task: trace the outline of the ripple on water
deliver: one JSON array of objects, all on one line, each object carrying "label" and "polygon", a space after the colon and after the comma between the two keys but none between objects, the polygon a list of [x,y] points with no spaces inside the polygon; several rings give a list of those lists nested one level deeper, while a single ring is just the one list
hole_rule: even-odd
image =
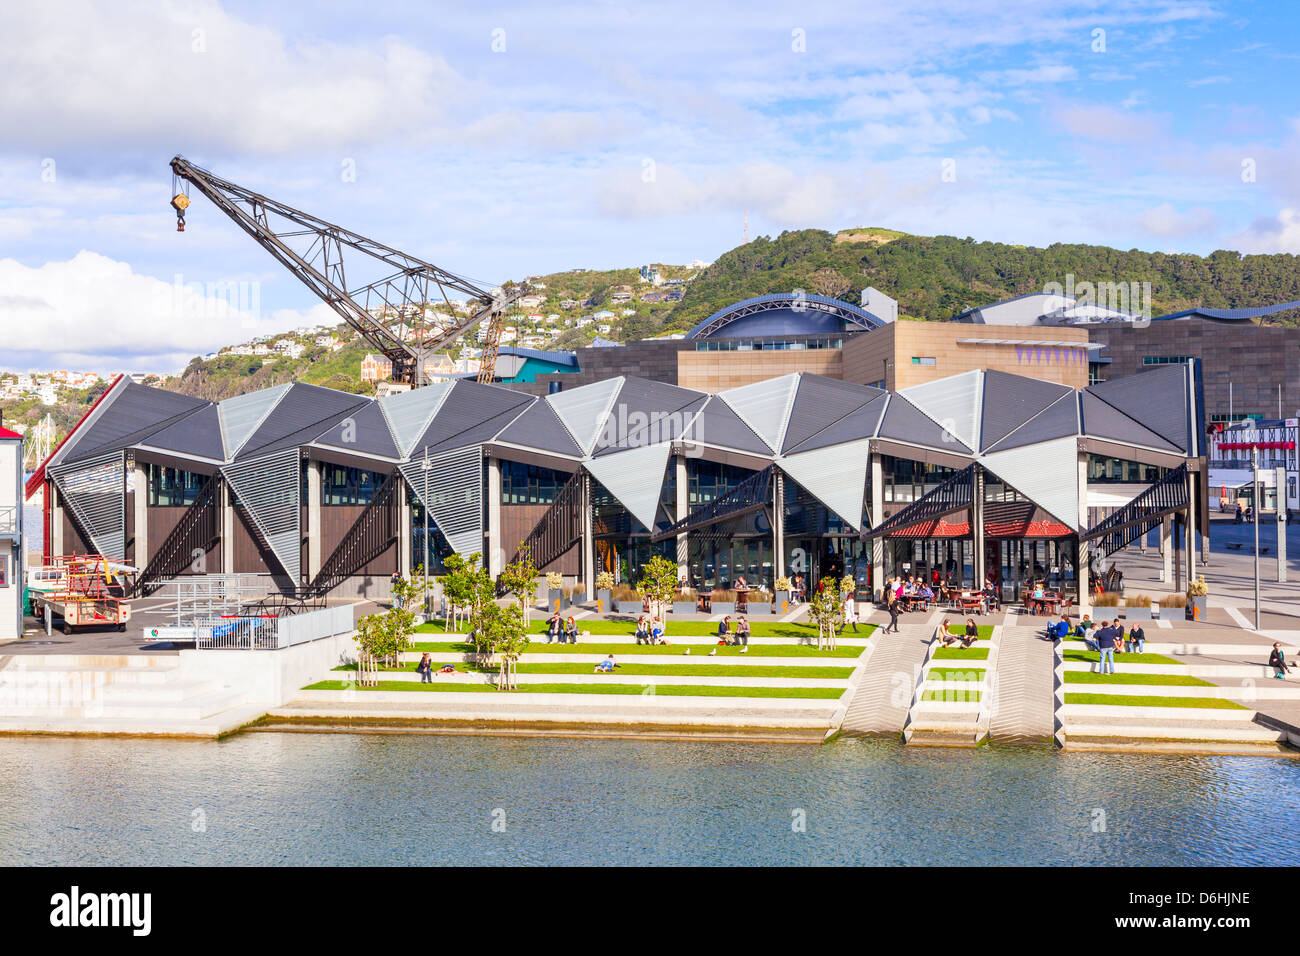
[{"label": "ripple on water", "polygon": [[1300,862],[1300,841],[1292,825],[1300,809],[1300,762],[1272,758],[1056,752],[1048,748],[958,750],[902,747],[892,742],[848,740],[826,747],[726,743],[435,736],[431,735],[252,733],[218,743],[156,740],[6,738],[0,745],[0,864],[711,864],[964,864],[1285,865]]}]

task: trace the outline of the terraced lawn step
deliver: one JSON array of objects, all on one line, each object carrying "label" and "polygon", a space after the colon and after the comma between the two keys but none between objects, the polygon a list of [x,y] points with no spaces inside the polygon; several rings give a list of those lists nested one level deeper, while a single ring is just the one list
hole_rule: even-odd
[{"label": "terraced lawn step", "polygon": [[[751,643],[761,641],[789,642],[802,640],[816,642],[817,628],[811,624],[787,623],[750,618]],[[576,623],[578,630],[594,638],[634,642],[635,620],[629,622],[592,619],[578,619]],[[667,625],[667,636],[671,641],[716,640],[718,621],[674,621],[670,619]],[[460,631],[447,632],[437,624],[416,627],[417,637],[429,636],[432,640],[466,640],[467,634]],[[859,632],[855,633],[850,629],[839,636],[838,642],[867,642],[878,626],[871,624],[859,624]],[[546,621],[534,619],[528,627],[531,640],[545,639]]]},{"label": "terraced lawn step", "polygon": [[598,694],[621,695],[713,697],[723,699],[741,697],[839,700],[844,688],[830,687],[747,685],[724,683],[702,683],[700,679],[687,679],[688,683],[628,683],[615,676],[590,675],[596,680],[587,681],[576,678],[550,678],[531,681],[520,675],[518,691],[499,692],[493,684],[471,680],[449,680],[443,683],[423,684],[416,681],[380,680],[378,688],[361,688],[339,681],[323,681],[307,686],[300,694],[312,691],[342,691],[354,695],[366,695],[384,692],[419,693],[497,693],[549,695],[562,698],[569,695]]},{"label": "terraced lawn step", "polygon": [[[772,667],[799,670],[830,668],[848,673],[856,666],[856,659],[848,657],[787,656],[721,655],[711,658],[707,655],[674,655],[616,654],[615,658],[621,670],[627,666],[668,667],[693,666],[720,666],[735,670]],[[591,653],[551,654],[528,654],[521,667],[548,665],[591,666],[607,658],[607,654]],[[430,660],[436,664],[450,663],[455,664],[469,663],[472,655],[458,652],[430,652]],[[412,668],[421,658],[421,652],[407,652],[402,655],[403,663]]]},{"label": "terraced lawn step", "polygon": [[[818,659],[839,658],[852,660],[862,655],[867,645],[840,645],[836,650],[819,650],[816,646],[793,644],[789,642],[751,643],[749,651],[742,654],[743,648],[706,642],[688,645],[675,644],[663,645],[638,645],[633,641],[618,643],[607,643],[603,638],[600,642],[580,642],[576,644],[530,644],[524,649],[523,658],[528,659],[537,654],[558,655],[586,655],[597,654],[603,657],[612,653],[618,658],[630,653],[649,656],[687,658],[708,657],[710,651],[716,650],[715,657],[743,659],[760,654],[765,657],[792,657]],[[423,652],[464,654],[473,652],[472,645],[462,642],[416,642],[406,654],[414,653],[416,661]]]},{"label": "terraced lawn step", "polygon": [[[1253,678],[1272,679],[1272,670],[1266,667],[1242,664],[1222,664],[1208,665],[1177,662],[1168,664],[1135,663],[1126,659],[1128,655],[1122,655],[1116,659],[1116,673],[1167,675],[1183,674],[1198,677]],[[1067,672],[1098,672],[1099,663],[1095,661],[1090,662],[1065,660],[1062,668]],[[1293,672],[1287,679],[1289,683],[1300,685],[1300,677]]]},{"label": "terraced lawn step", "polygon": [[1101,717],[1118,717],[1142,723],[1155,719],[1168,719],[1199,723],[1205,721],[1225,721],[1246,724],[1253,720],[1254,710],[1226,701],[1215,702],[1216,706],[1208,706],[1206,701],[1193,699],[1161,698],[1162,704],[1139,703],[1140,699],[1132,699],[1120,704],[1105,703],[1097,704],[1084,704],[1070,703],[1067,694],[1067,702],[1057,710],[1063,724],[1094,720]]},{"label": "terraced lawn step", "polygon": [[1273,744],[1285,740],[1285,734],[1249,721],[1202,718],[1192,719],[1155,715],[1126,716],[1095,714],[1063,721],[1067,745],[1072,740],[1105,739],[1109,738],[1199,741],[1229,741],[1247,743]]},{"label": "terraced lawn step", "polygon": [[[631,673],[620,670],[611,675],[593,673],[590,668],[578,673],[561,673],[553,672],[527,673],[521,668],[518,674],[519,685],[550,684],[596,685],[625,682],[634,679],[638,687],[655,686],[697,685],[722,687],[775,688],[807,687],[811,688],[844,689],[848,687],[848,677],[828,678],[795,676],[789,677],[750,677],[721,674],[691,674],[677,675],[653,673]],[[497,671],[484,672],[460,672],[452,674],[436,674],[427,688],[443,684],[473,685],[478,684],[495,684]],[[421,684],[420,675],[412,671],[381,672],[381,681],[405,684]]]}]

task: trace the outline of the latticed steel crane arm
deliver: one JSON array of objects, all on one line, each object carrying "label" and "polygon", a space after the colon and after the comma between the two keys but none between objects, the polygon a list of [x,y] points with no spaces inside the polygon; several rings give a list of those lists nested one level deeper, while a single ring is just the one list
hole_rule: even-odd
[{"label": "latticed steel crane arm", "polygon": [[[446,347],[484,320],[491,320],[494,330],[499,328],[503,311],[527,292],[527,285],[508,283],[495,295],[465,278],[420,259],[221,178],[176,155],[170,163],[175,179],[194,186],[393,363],[393,379],[415,385],[425,384],[425,358]],[[447,290],[458,291],[477,301],[479,307],[468,317],[448,326],[432,329],[406,324],[414,311],[422,316],[429,303],[441,298],[452,312]],[[346,249],[362,254],[372,270],[377,262],[386,274],[376,281],[349,287],[344,258]],[[188,198],[178,193],[173,202],[182,231]],[[349,258],[356,266],[357,255]]]}]

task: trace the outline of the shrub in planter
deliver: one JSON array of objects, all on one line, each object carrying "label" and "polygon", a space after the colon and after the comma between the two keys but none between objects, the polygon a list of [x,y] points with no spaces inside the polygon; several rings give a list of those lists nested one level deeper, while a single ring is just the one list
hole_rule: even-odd
[{"label": "shrub in planter", "polygon": [[1185,617],[1189,620],[1204,620],[1207,606],[1208,587],[1202,575],[1189,585],[1186,596]]}]

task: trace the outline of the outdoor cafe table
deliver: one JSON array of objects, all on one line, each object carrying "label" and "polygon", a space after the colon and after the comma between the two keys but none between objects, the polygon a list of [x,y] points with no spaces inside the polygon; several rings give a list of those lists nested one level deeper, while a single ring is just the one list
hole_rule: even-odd
[{"label": "outdoor cafe table", "polygon": [[958,599],[958,603],[963,611],[981,611],[983,608],[984,600],[982,595],[975,595],[963,594]]},{"label": "outdoor cafe table", "polygon": [[1057,607],[1062,600],[1062,597],[1058,595],[1045,595],[1042,597],[1030,597],[1026,599],[1026,605],[1033,613],[1041,615],[1054,615]]}]

